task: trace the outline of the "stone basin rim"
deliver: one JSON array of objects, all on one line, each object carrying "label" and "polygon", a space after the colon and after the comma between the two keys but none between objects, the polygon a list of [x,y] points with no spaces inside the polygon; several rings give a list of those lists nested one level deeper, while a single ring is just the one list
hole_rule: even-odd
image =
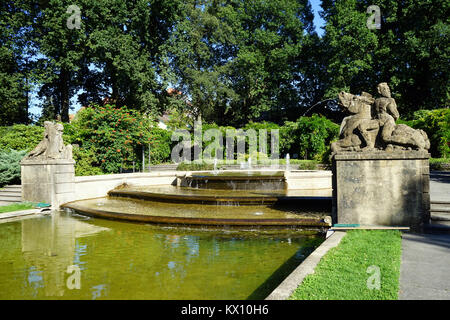
[{"label": "stone basin rim", "polygon": [[73,202],[69,202],[60,207],[64,209],[71,209],[82,215],[99,218],[103,218],[128,221],[149,223],[162,224],[202,225],[219,226],[265,226],[306,227],[329,228],[331,227],[329,223],[325,222],[323,218],[301,218],[295,219],[291,218],[281,219],[266,219],[262,218],[256,219],[246,219],[209,218],[175,217],[130,214],[89,208],[84,206],[78,205]]},{"label": "stone basin rim", "polygon": [[201,195],[188,195],[190,194],[179,195],[145,191],[127,190],[119,189],[121,190],[112,190],[108,192],[108,196],[115,197],[130,198],[163,202],[170,202],[172,201],[188,203],[239,203],[240,205],[253,204],[272,204],[289,201],[325,201],[330,202],[332,198],[323,196],[288,196],[281,194],[266,194],[251,196],[237,196]]}]

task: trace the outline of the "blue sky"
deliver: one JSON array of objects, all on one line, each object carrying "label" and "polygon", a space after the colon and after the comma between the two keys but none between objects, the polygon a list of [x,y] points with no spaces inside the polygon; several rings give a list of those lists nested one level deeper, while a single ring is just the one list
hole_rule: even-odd
[{"label": "blue sky", "polygon": [[324,31],[324,30],[320,28],[323,27],[325,23],[325,21],[320,17],[318,13],[321,9],[320,5],[321,1],[322,0],[310,0],[311,6],[312,4],[312,10],[313,8],[315,18],[314,19],[314,23],[316,28],[316,32],[321,36],[323,35]]},{"label": "blue sky", "polygon": [[[318,13],[321,9],[320,4],[322,0],[310,0],[314,14],[314,24],[316,28],[316,31],[320,37],[323,35],[324,31],[321,27],[323,27],[325,23],[323,19],[319,15]],[[39,100],[36,93],[32,93],[31,98],[30,113],[36,116],[40,116],[41,110],[38,106],[39,106]],[[73,96],[71,100],[71,107],[74,107],[74,110],[71,110],[70,113],[74,113],[78,111],[81,106],[77,101],[77,96]]]}]

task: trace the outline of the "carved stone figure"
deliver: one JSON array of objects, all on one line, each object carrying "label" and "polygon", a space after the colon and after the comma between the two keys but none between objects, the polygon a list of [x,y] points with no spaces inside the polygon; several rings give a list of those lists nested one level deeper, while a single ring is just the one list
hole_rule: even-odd
[{"label": "carved stone figure", "polygon": [[344,118],[340,128],[340,135],[341,139],[331,145],[333,153],[340,151],[355,151],[360,149],[369,150],[374,149],[375,145],[375,140],[379,127],[378,121],[372,119],[371,106],[374,102],[374,100],[370,94],[363,92],[361,96],[354,95],[346,92],[341,92],[339,95],[339,99],[342,106],[346,113],[350,113],[351,115]]},{"label": "carved stone figure", "polygon": [[44,124],[45,131],[43,140],[37,145],[35,149],[30,152],[23,160],[44,160],[63,159],[72,160],[72,146],[70,145],[65,146],[62,137],[63,132],[64,128],[62,124],[58,123],[53,123],[47,120]]},{"label": "carved stone figure", "polygon": [[403,124],[396,125],[395,121],[399,118],[399,115],[395,101],[391,96],[390,90],[387,83],[380,83],[377,88],[382,97],[376,99],[375,102],[376,118],[378,119],[381,130],[380,129],[381,142],[385,145],[383,145],[388,151],[394,149],[402,149],[406,148],[422,150],[428,150],[430,147],[430,143],[426,133],[422,130],[417,130]]},{"label": "carved stone figure", "polygon": [[426,133],[422,130],[417,130],[402,124],[396,125],[395,121],[399,118],[399,114],[395,100],[391,96],[390,90],[387,83],[380,83],[377,88],[381,97],[373,99],[371,95],[364,92],[359,96],[344,92],[339,93],[339,98],[340,104],[344,111],[351,114],[342,121],[340,132],[340,140],[331,144],[332,153],[343,151],[368,151],[376,149],[388,151],[399,150],[428,150],[430,147],[430,143]]}]

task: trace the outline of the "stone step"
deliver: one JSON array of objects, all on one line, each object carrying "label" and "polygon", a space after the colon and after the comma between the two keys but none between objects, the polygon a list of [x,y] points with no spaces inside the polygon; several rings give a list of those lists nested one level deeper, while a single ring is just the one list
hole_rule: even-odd
[{"label": "stone step", "polygon": [[9,185],[0,189],[0,201],[3,202],[21,202],[22,200],[22,189],[21,185]]},{"label": "stone step", "polygon": [[5,186],[2,188],[0,188],[0,190],[17,190],[21,191],[22,189],[23,188],[19,185],[20,186]]},{"label": "stone step", "polygon": [[444,201],[431,201],[430,206],[430,212],[433,213],[450,213],[450,202]]},{"label": "stone step", "polygon": [[437,200],[431,200],[430,203],[432,205],[439,205],[450,206],[450,199],[449,201]]},{"label": "stone step", "polygon": [[15,190],[17,189],[0,189],[0,194],[4,193],[7,194],[15,193],[16,194],[21,194],[22,192],[22,190],[21,189]]},{"label": "stone step", "polygon": [[450,211],[448,212],[431,212],[431,220],[434,221],[450,221]]},{"label": "stone step", "polygon": [[449,213],[450,213],[450,208],[440,207],[435,207],[433,208],[434,207],[430,208],[430,213],[434,213],[439,214],[444,213],[442,214]]},{"label": "stone step", "polygon": [[0,202],[20,202],[22,201],[22,197],[19,195],[20,196],[14,195],[7,195],[1,194],[0,197]]}]

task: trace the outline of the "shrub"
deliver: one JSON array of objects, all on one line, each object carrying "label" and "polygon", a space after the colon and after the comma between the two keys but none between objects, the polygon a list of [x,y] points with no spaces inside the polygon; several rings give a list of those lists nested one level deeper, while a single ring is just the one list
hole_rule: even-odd
[{"label": "shrub", "polygon": [[315,160],[325,162],[327,161],[330,150],[331,142],[338,138],[339,130],[339,126],[323,116],[315,115],[315,114],[310,117],[301,117],[295,122],[286,122],[281,131],[281,138],[282,142],[280,146],[284,153],[298,154],[299,158]]},{"label": "shrub", "polygon": [[39,126],[19,124],[8,127],[2,127],[0,137],[0,150],[25,150],[28,152],[35,148],[43,138],[44,128]]},{"label": "shrub", "polygon": [[85,149],[77,146],[73,148],[73,157],[76,162],[75,167],[75,172],[76,176],[81,176],[100,175],[104,173],[101,168],[99,163],[97,150],[95,148]]},{"label": "shrub", "polygon": [[[260,153],[259,136],[259,129],[265,129],[267,133],[266,142],[266,153],[270,156],[272,151],[270,147],[271,141],[271,130],[279,130],[279,156],[283,159],[288,152],[291,156],[297,154],[301,158],[324,162],[328,162],[329,158],[331,142],[338,138],[339,126],[326,118],[318,115],[314,115],[311,117],[301,117],[295,122],[287,122],[282,126],[269,122],[250,122],[241,129],[244,131],[251,129],[255,130],[258,147],[257,151],[250,152],[249,147],[249,137],[246,137],[245,155],[241,158],[246,161],[250,153],[252,153],[252,158],[263,161],[268,157],[264,154]],[[238,130],[232,127],[222,127],[215,124],[202,124],[202,130],[203,134],[209,129],[214,128],[219,129],[222,134],[223,139],[225,138],[227,129]],[[213,141],[202,141],[202,145],[203,151]],[[223,143],[223,157],[226,158],[227,153],[225,140]],[[239,158],[236,148],[237,141],[235,141],[234,160]],[[194,141],[193,131],[191,131],[191,141]]]},{"label": "shrub", "polygon": [[0,150],[0,187],[9,184],[20,184],[21,174],[20,162],[25,155],[28,152],[24,150],[20,151],[12,150],[12,149],[8,151]]},{"label": "shrub", "polygon": [[159,164],[164,162],[170,159],[172,146],[171,136],[171,132],[167,130],[159,128],[152,128],[148,134],[149,134],[150,155],[150,159],[152,164]]},{"label": "shrub", "polygon": [[318,162],[314,160],[303,160],[297,163],[299,165],[298,169],[301,170],[317,170],[318,166]]},{"label": "shrub", "polygon": [[433,157],[440,158],[438,157],[446,158],[450,158],[450,108],[442,108],[444,109],[428,110],[421,110],[414,114],[415,119],[411,121],[411,127],[424,130],[427,134],[430,140],[431,147],[430,152]]},{"label": "shrub", "polygon": [[431,170],[444,171],[450,171],[450,158],[430,158],[429,160],[430,168]]},{"label": "shrub", "polygon": [[[134,110],[130,110],[126,107],[118,108],[112,105],[99,106],[94,105],[80,111],[74,121],[64,130],[67,137],[67,142],[79,144],[80,148],[84,150],[79,156],[87,156],[86,165],[80,166],[79,171],[87,172],[87,165],[90,163],[98,165],[103,173],[119,173],[121,167],[129,169],[134,161],[138,167],[142,157],[142,148],[151,145],[151,153],[152,163],[158,163],[169,157],[170,153],[170,134],[161,129],[154,127],[155,123],[149,118]],[[93,159],[89,150],[95,150],[97,158]]]}]

